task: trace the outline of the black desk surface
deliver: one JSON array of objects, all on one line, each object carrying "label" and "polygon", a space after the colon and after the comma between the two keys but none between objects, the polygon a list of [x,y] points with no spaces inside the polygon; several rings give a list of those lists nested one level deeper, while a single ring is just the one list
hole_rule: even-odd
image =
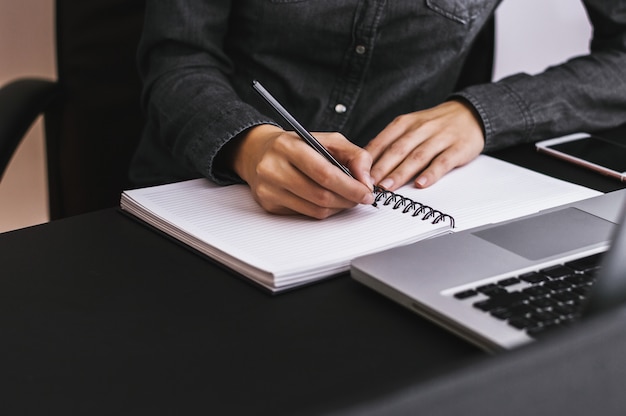
[{"label": "black desk surface", "polygon": [[[424,383],[490,356],[344,276],[278,296],[270,296],[211,262],[178,245],[113,209],[2,234],[0,238],[1,267],[0,286],[0,377],[5,380],[0,403],[1,414],[269,414],[315,413]],[[620,183],[535,153],[529,145],[498,153],[500,157],[607,192],[622,187]]]}]

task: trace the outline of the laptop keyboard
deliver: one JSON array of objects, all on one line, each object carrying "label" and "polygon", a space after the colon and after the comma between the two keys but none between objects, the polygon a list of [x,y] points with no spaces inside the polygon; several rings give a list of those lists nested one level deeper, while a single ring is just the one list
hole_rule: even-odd
[{"label": "laptop keyboard", "polygon": [[573,261],[516,276],[505,278],[493,283],[479,286],[453,294],[455,298],[469,302],[475,308],[489,314],[495,318],[506,322],[513,327],[527,332],[529,336],[536,338],[553,328],[570,324],[580,318],[584,302],[595,279],[603,252]]}]

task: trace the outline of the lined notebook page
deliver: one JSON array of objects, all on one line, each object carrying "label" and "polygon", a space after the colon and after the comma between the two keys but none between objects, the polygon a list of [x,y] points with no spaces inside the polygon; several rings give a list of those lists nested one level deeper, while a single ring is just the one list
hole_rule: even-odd
[{"label": "lined notebook page", "polygon": [[[348,269],[351,258],[416,241],[447,231],[448,222],[435,225],[387,207],[360,206],[321,221],[299,216],[278,216],[267,213],[255,203],[247,186],[239,185],[220,187],[203,178],[174,184],[127,191],[122,196],[122,208],[187,244],[274,291],[339,273]],[[430,188],[421,190],[409,185],[399,189],[398,193],[453,216],[458,230],[514,218],[559,205],[598,195],[598,192],[544,175],[486,156],[481,156],[473,162],[450,173]]]},{"label": "lined notebook page", "polygon": [[359,206],[321,221],[297,215],[291,216],[279,216],[267,213],[253,200],[249,188],[244,185],[219,187],[204,179],[199,179],[180,183],[124,192],[122,203],[123,208],[243,274],[256,279],[271,287],[289,286],[301,282],[325,277],[348,270],[350,260],[357,256],[415,241],[449,229],[449,223],[443,222],[436,225],[388,207]]},{"label": "lined notebook page", "polygon": [[599,195],[600,192],[538,173],[486,155],[481,155],[471,163],[456,169],[445,176],[433,186],[425,189],[418,189],[408,184],[396,192],[417,200],[424,201],[438,209],[454,216],[456,231],[511,219],[530,214],[546,209]]}]

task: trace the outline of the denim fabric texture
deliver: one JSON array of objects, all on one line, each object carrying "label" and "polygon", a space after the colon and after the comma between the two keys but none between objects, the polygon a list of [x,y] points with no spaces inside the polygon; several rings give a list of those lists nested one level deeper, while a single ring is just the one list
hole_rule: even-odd
[{"label": "denim fabric texture", "polygon": [[257,79],[310,131],[338,131],[362,147],[398,115],[432,107],[452,97],[461,97],[472,104],[482,119],[487,151],[519,143],[580,131],[590,131],[613,127],[626,121],[626,0],[583,0],[594,29],[590,55],[576,58],[535,75],[518,74],[491,84],[474,85],[458,92],[453,89],[473,40],[501,0],[148,0],[144,31],[138,54],[139,69],[144,83],[143,102],[148,120],[130,174],[139,186],[205,176],[223,185],[241,181],[233,173],[216,169],[215,159],[223,145],[252,126],[265,123],[283,125],[283,121],[252,91],[251,80]]}]

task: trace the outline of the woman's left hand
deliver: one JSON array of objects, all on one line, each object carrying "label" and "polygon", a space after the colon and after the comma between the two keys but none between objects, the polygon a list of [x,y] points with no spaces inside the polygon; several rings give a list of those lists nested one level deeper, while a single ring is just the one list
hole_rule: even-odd
[{"label": "woman's left hand", "polygon": [[423,188],[430,186],[451,170],[469,162],[479,155],[484,147],[484,138],[481,121],[473,108],[463,101],[451,100],[429,109],[399,116],[377,135],[365,148],[371,154],[374,161],[371,174],[376,184],[389,190],[395,190],[417,175],[414,182],[416,187]]}]

